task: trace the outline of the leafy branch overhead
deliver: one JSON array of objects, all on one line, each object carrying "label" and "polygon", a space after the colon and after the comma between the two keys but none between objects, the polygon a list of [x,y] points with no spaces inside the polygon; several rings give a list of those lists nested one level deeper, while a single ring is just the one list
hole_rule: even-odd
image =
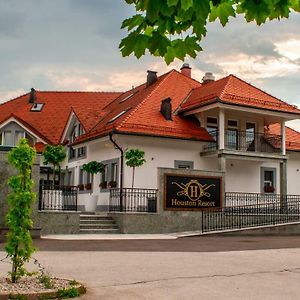
[{"label": "leafy branch overhead", "polygon": [[134,5],[137,14],[123,21],[122,28],[126,28],[128,32],[127,36],[123,38],[119,46],[123,56],[128,56],[133,53],[138,58],[144,55],[147,49],[152,55],[163,57],[168,65],[176,58],[183,60],[187,55],[193,58],[197,57],[197,52],[202,50],[200,43],[202,39],[206,34],[206,27],[208,22],[213,22],[218,19],[223,26],[227,24],[230,17],[236,17],[238,13],[243,15],[248,23],[254,21],[259,25],[274,19],[288,18],[291,11],[300,12],[300,0],[163,0],[124,0],[130,5]]}]

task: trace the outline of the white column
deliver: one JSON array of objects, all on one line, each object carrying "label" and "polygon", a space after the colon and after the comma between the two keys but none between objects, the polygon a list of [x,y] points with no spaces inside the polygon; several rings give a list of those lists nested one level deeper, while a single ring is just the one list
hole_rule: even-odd
[{"label": "white column", "polygon": [[281,149],[282,155],[286,155],[286,139],[285,126],[285,122],[283,119],[281,122],[281,134],[282,138],[281,143]]},{"label": "white column", "polygon": [[219,117],[218,121],[219,123],[218,127],[219,135],[219,148],[220,150],[225,148],[225,116],[224,109],[220,109],[219,112]]}]

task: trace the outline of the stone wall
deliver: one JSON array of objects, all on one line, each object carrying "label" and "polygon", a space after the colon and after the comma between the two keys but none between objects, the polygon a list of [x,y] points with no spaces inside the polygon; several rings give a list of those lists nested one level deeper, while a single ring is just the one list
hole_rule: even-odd
[{"label": "stone wall", "polygon": [[80,225],[80,214],[77,212],[50,212],[40,211],[35,214],[34,219],[34,223],[35,227],[41,227],[41,235],[50,234],[75,234],[79,233]]},{"label": "stone wall", "polygon": [[219,176],[223,178],[222,183],[223,200],[225,190],[224,186],[225,182],[223,172],[213,172],[197,170],[186,170],[167,168],[158,168],[158,185],[159,189],[158,202],[158,209],[157,213],[110,213],[120,228],[122,233],[168,233],[190,231],[202,231],[202,215],[201,211],[170,211],[164,210],[163,206],[164,176],[165,173],[204,176]]}]

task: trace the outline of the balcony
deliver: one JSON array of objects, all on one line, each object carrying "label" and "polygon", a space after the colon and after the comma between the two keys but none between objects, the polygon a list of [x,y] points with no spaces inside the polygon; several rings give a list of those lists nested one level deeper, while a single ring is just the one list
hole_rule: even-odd
[{"label": "balcony", "polygon": [[212,137],[213,137],[214,141],[204,145],[201,155],[207,155],[221,151],[228,153],[232,153],[241,154],[241,153],[248,154],[251,156],[255,156],[256,154],[265,153],[274,154],[276,155],[281,154],[281,150],[282,136],[266,133],[256,133],[252,131],[241,131],[234,129],[228,129],[224,131],[224,147],[220,147],[219,143],[220,139],[218,130],[209,132]]}]

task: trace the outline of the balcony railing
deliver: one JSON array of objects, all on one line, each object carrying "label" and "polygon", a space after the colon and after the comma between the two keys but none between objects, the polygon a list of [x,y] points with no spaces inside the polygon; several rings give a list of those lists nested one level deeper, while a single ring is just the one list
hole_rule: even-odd
[{"label": "balcony railing", "polygon": [[119,189],[121,188],[111,188],[110,191],[110,196],[109,211],[133,212],[149,212],[153,213],[157,212],[157,196],[158,190],[154,189],[127,188]]},{"label": "balcony railing", "polygon": [[[225,133],[224,140],[224,149],[227,150],[247,152],[258,152],[269,153],[280,152],[282,136],[266,133],[255,133],[252,131],[240,131],[233,129],[228,129],[223,133]],[[207,144],[203,147],[203,152],[208,152],[217,150],[219,147],[219,131],[218,130],[210,132],[210,134],[214,140],[214,141]]]},{"label": "balcony railing", "polygon": [[42,185],[41,183],[39,193],[39,210],[56,211],[77,211],[78,187],[76,186],[69,186],[47,185]]}]

